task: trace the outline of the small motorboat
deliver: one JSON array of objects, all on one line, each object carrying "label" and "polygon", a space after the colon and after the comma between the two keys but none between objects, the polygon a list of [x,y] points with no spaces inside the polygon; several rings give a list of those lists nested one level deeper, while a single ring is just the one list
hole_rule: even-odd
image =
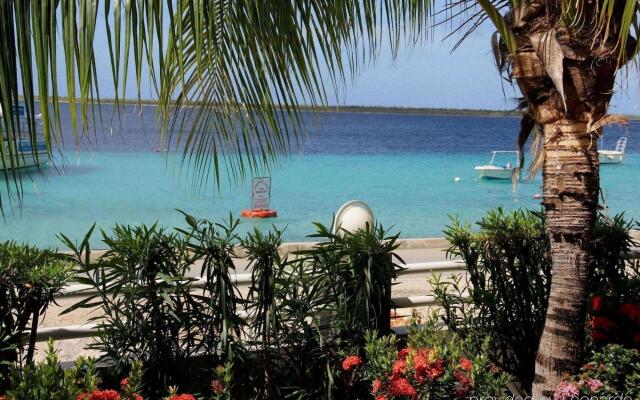
[{"label": "small motorboat", "polygon": [[[17,105],[13,114],[17,121],[19,130],[15,137],[13,137],[11,141],[7,139],[3,140],[2,144],[6,155],[12,154],[11,159],[7,158],[5,164],[8,169],[13,169],[39,167],[46,164],[48,157],[46,142],[41,139],[33,141],[29,138],[29,124],[24,105]],[[41,129],[41,115],[36,115],[35,132],[36,137],[42,137]],[[0,117],[4,114],[0,107]]]},{"label": "small motorboat", "polygon": [[624,155],[626,147],[627,141],[627,137],[620,137],[616,143],[615,150],[598,150],[598,156],[600,164],[620,164],[624,162]]},{"label": "small motorboat", "polygon": [[[474,166],[474,168],[478,173],[478,177],[481,179],[512,179],[514,173],[520,166],[520,151],[492,151],[492,156],[489,164]],[[516,162],[507,161],[504,165],[497,165],[496,160],[497,156],[501,156],[507,154],[515,155]]]}]

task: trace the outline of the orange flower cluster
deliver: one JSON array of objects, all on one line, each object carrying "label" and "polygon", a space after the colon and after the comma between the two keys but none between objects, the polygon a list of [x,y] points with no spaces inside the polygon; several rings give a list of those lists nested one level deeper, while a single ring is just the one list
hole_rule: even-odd
[{"label": "orange flower cluster", "polygon": [[342,369],[347,372],[349,372],[353,370],[359,366],[362,365],[362,360],[359,356],[355,355],[350,355],[343,360],[342,365]]},{"label": "orange flower cluster", "polygon": [[79,394],[76,398],[76,400],[121,400],[121,396],[117,391],[113,390],[95,390],[89,393]]},{"label": "orange flower cluster", "polygon": [[[406,348],[399,351],[390,371],[390,375],[376,379],[372,383],[371,392],[377,400],[388,400],[396,398],[409,399],[417,399],[420,395],[421,386],[434,381],[444,376],[448,365],[451,364],[440,358],[434,349],[424,348],[414,349]],[[470,373],[473,368],[473,362],[463,356],[456,365],[451,366],[454,370],[453,375],[456,382],[456,388],[453,394],[456,398],[462,398],[466,396],[472,383]]]},{"label": "orange flower cluster", "polygon": [[194,396],[190,394],[177,394],[179,395],[174,395],[169,398],[169,400],[196,400],[195,396]]}]

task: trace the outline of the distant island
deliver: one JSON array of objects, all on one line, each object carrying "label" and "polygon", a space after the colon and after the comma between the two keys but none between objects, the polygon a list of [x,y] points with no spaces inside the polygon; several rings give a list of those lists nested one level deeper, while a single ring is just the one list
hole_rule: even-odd
[{"label": "distant island", "polygon": [[[329,112],[370,113],[407,114],[434,115],[471,116],[500,116],[517,117],[521,115],[519,111],[476,109],[435,108],[409,107],[370,106],[359,106],[348,105],[344,106],[327,106],[320,108],[320,111]],[[305,107],[305,109],[310,109],[310,107]]]},{"label": "distant island", "polygon": [[[521,111],[513,110],[470,109],[444,108],[418,107],[371,106],[347,105],[332,105],[317,107],[303,105],[299,107],[304,111],[310,111],[348,113],[364,113],[422,115],[459,116],[477,116],[500,117],[518,117],[522,115]],[[151,99],[128,99],[124,100],[120,99],[121,104],[133,105],[137,104],[142,105],[152,106],[157,104],[157,100]],[[102,98],[99,103],[106,104],[111,104],[115,103],[115,99],[111,98]],[[624,115],[631,120],[637,121],[640,120],[640,115]],[[62,103],[66,100],[63,96],[61,98]]]}]

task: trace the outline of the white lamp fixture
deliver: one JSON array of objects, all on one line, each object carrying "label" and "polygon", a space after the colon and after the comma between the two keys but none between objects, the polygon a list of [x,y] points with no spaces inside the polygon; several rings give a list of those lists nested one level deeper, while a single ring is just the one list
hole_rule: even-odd
[{"label": "white lamp fixture", "polygon": [[361,229],[371,229],[374,224],[374,217],[373,212],[369,206],[362,201],[354,200],[346,203],[341,207],[336,214],[333,227],[333,233],[338,235],[342,231],[347,231],[353,233]]}]

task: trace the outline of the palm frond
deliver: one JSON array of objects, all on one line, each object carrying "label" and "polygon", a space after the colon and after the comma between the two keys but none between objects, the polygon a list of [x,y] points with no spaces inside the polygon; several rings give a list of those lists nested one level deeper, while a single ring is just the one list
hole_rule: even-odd
[{"label": "palm frond", "polygon": [[[36,107],[40,104],[42,129],[49,159],[62,143],[61,119],[70,118],[76,144],[88,130],[105,78],[96,74],[96,52],[108,51],[112,75],[109,84],[115,87],[116,114],[125,98],[129,76],[134,76],[139,100],[141,86],[149,79],[158,97],[164,141],[183,154],[183,161],[202,183],[212,174],[220,185],[221,169],[227,168],[233,180],[270,167],[302,139],[304,119],[301,105],[317,106],[326,103],[329,91],[338,87],[374,58],[382,44],[390,45],[395,55],[401,41],[416,42],[426,33],[432,11],[429,0],[320,0],[311,2],[288,0],[174,0],[163,2],[152,0],[85,0],[0,0],[0,104],[4,111],[0,128],[0,156],[5,185],[4,196],[0,195],[0,210],[6,197],[22,199],[21,172],[22,160],[18,157],[15,144],[25,137],[36,147]],[[19,132],[16,116],[11,111],[20,101],[26,105],[29,132]],[[59,76],[65,76],[70,116],[62,115]],[[108,49],[96,49],[96,36],[101,24],[105,26]],[[62,42],[62,58],[58,53],[58,42]]]}]

